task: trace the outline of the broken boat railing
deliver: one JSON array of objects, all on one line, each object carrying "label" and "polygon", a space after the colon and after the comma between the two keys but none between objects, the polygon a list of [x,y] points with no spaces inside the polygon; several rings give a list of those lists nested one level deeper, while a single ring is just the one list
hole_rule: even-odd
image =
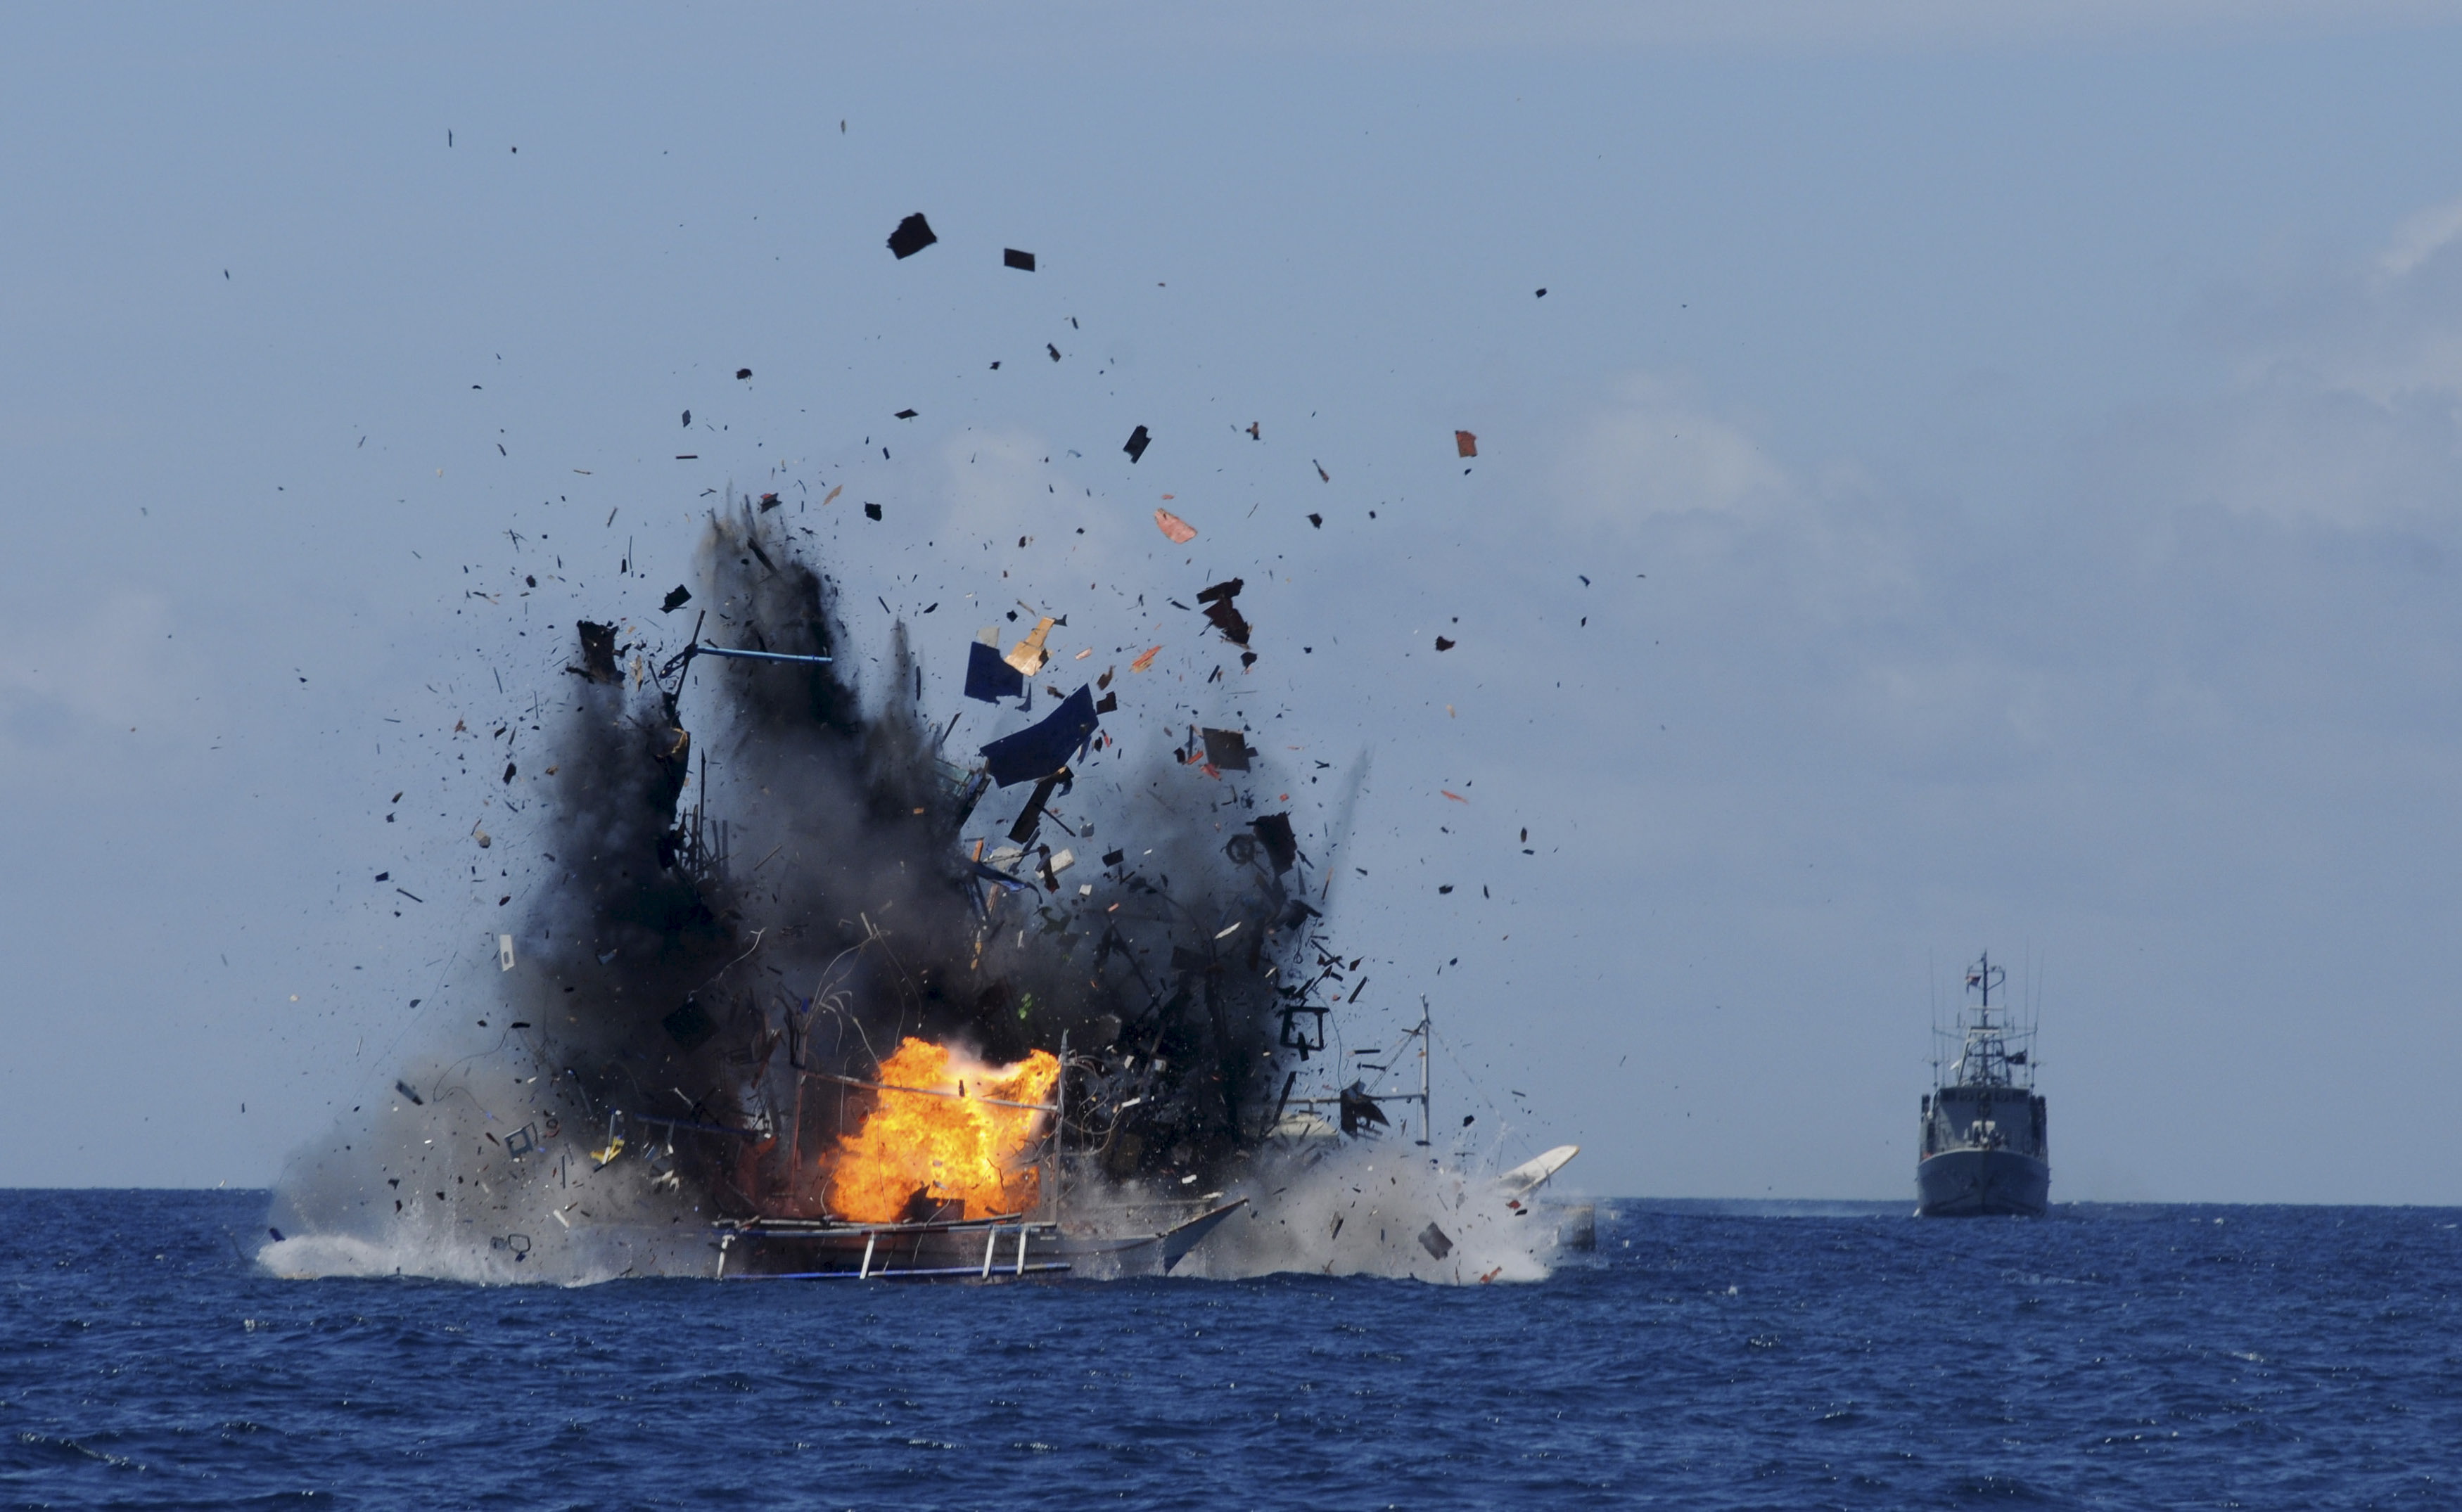
[{"label": "broken boat railing", "polygon": [[[728,1255],[737,1239],[767,1238],[782,1240],[851,1240],[859,1234],[864,1240],[863,1256],[856,1270],[744,1274],[738,1280],[842,1279],[914,1279],[971,1276],[988,1280],[995,1271],[1000,1242],[1010,1233],[1016,1237],[1014,1260],[996,1265],[1002,1273],[1016,1276],[1069,1271],[1071,1265],[1059,1262],[1027,1263],[1028,1239],[1037,1235],[1056,1241],[1060,1231],[1054,1222],[1023,1220],[1023,1214],[1014,1213],[983,1219],[908,1222],[867,1223],[835,1219],[784,1219],[760,1217],[718,1220],[720,1253],[715,1280],[724,1280]],[[981,1265],[896,1268],[885,1263],[875,1269],[879,1240],[886,1234],[895,1241],[939,1234],[970,1234],[980,1230],[986,1239]]]}]

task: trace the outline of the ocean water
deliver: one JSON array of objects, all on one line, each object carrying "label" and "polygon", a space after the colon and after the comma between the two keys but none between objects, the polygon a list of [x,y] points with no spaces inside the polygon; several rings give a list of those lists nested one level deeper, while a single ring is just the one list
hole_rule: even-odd
[{"label": "ocean water", "polygon": [[951,1285],[635,1281],[565,1288],[394,1280],[276,1281],[245,1261],[265,1230],[262,1193],[0,1192],[0,1488],[18,1506],[1083,1506],[2257,1507],[2462,1506],[2462,1212],[2430,1209],[2071,1206],[2043,1220],[1915,1221],[1905,1205],[1602,1202],[1596,1251],[1530,1285],[1465,1286],[1300,1275],[1250,1280]]}]

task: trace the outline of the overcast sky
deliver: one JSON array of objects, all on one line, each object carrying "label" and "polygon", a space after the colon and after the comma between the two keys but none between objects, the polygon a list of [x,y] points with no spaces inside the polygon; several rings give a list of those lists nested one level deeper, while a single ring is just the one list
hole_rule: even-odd
[{"label": "overcast sky", "polygon": [[[1440,1115],[1474,1111],[1517,1152],[1575,1139],[1593,1192],[1661,1196],[1909,1197],[1933,1008],[1986,946],[2040,1002],[2057,1198],[2452,1203],[2461,867],[2462,17],[2440,7],[2082,6],[2041,15],[1913,4],[1560,8],[1501,26],[1472,7],[1173,12],[1090,6],[1029,23],[969,6],[819,23],[805,9],[15,10],[0,20],[0,426],[4,1010],[0,1180],[27,1185],[254,1183],[447,1026],[405,1007],[496,923],[451,883],[479,811],[439,776],[452,722],[551,697],[570,620],[592,612],[654,621],[717,488],[786,489],[876,653],[893,609],[916,626],[943,719],[976,612],[1031,594],[1110,648],[1167,621],[1124,607],[1244,573],[1262,662],[1247,681],[1294,772],[1365,768],[1332,922],[1379,981],[1350,1030],[1364,1045],[1434,1004]],[[882,239],[919,209],[942,243],[900,263]],[[1201,533],[1176,550],[1151,523],[1163,494]]]}]

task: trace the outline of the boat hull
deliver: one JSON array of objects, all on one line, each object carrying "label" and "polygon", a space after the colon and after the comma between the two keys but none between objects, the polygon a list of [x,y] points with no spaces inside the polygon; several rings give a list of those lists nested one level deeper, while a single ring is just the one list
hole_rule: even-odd
[{"label": "boat hull", "polygon": [[2015,1150],[1950,1150],[1923,1158],[1918,1165],[1919,1214],[1923,1216],[2042,1216],[2047,1209],[2049,1170],[2046,1162]]},{"label": "boat hull", "polygon": [[721,1221],[715,1273],[720,1279],[990,1280],[1073,1272],[1108,1280],[1125,1275],[1166,1275],[1216,1228],[1248,1204],[1244,1196],[1159,1228],[1143,1227],[1145,1213],[1101,1212],[1065,1230],[1058,1223],[1011,1214],[995,1219],[869,1225],[834,1220],[759,1219]]}]

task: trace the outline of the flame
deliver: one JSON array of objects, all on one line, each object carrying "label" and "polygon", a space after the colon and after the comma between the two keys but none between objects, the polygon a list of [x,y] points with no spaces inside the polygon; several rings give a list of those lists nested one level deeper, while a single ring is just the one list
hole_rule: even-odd
[{"label": "flame", "polygon": [[962,1060],[947,1048],[909,1036],[879,1067],[878,1079],[886,1087],[965,1092],[964,1098],[882,1091],[857,1133],[839,1138],[836,1150],[825,1157],[831,1212],[863,1222],[891,1222],[906,1217],[910,1201],[918,1191],[934,1202],[961,1202],[967,1220],[1025,1211],[1035,1203],[1040,1186],[1037,1168],[1016,1162],[1033,1142],[1045,1116],[1035,1109],[1002,1106],[980,1099],[1040,1104],[1048,1102],[1061,1070],[1055,1056],[1040,1049],[1009,1067],[988,1067]]}]

